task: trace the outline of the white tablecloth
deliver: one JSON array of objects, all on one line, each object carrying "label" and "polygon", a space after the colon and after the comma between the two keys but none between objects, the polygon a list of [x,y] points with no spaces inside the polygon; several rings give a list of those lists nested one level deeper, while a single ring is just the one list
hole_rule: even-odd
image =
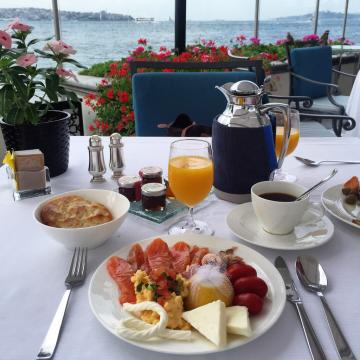
[{"label": "white tablecloth", "polygon": [[[0,216],[1,222],[0,265],[0,360],[22,360],[35,358],[64,290],[64,278],[68,269],[71,253],[43,234],[32,219],[33,208],[43,197],[14,202],[3,169],[0,171]],[[181,358],[142,350],[127,344],[106,331],[95,318],[89,308],[87,294],[90,278],[100,263],[113,252],[126,244],[166,232],[164,226],[151,224],[130,214],[127,220],[112,239],[102,246],[89,252],[88,275],[85,285],[75,290],[72,295],[62,336],[54,359],[73,360],[87,359],[102,360],[127,360],[136,359],[159,360]],[[316,256],[325,268],[329,281],[327,299],[355,354],[360,358],[360,264],[360,231],[332,218],[335,225],[335,233],[333,239],[322,247],[302,252]],[[304,360],[310,357],[297,315],[291,304],[287,303],[283,314],[273,328],[255,341],[240,348],[223,353],[195,357],[199,359]],[[126,173],[135,174],[141,166],[159,165],[166,169],[170,138],[125,138]],[[302,296],[307,310],[329,359],[338,359],[336,354],[319,301],[316,296],[305,291],[295,278],[294,263],[298,252],[254,248],[272,261],[280,254],[286,259]],[[359,159],[360,140],[355,138],[304,138],[300,142],[295,154],[313,159],[338,158]],[[73,137],[71,141],[71,152],[69,170],[52,181],[54,194],[74,189],[96,187],[89,183],[90,177],[87,171],[87,138]],[[225,223],[226,214],[236,205],[218,200],[197,214],[212,224],[216,230],[216,235],[238,241],[230,232]],[[292,156],[285,161],[285,169],[297,175],[301,184],[307,187],[327,174],[331,167],[308,168],[298,162]],[[339,173],[326,187],[341,183],[354,174],[360,175],[360,165],[338,165]],[[114,187],[108,170],[106,187]],[[318,199],[322,188],[313,196]],[[103,139],[107,150],[108,139]]]},{"label": "white tablecloth", "polygon": [[355,119],[356,122],[356,126],[354,130],[348,132],[344,131],[344,133],[348,136],[353,136],[360,137],[360,73],[359,71],[356,77],[349,97],[346,109],[346,114]]}]

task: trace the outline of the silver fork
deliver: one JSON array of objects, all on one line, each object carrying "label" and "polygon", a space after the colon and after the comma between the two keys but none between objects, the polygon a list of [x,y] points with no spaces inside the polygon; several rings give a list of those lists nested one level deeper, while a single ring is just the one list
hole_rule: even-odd
[{"label": "silver fork", "polygon": [[354,164],[360,164],[360,161],[342,160],[330,160],[316,161],[305,158],[299,157],[300,156],[295,156],[296,159],[306,165],[316,167],[323,163],[335,163]]},{"label": "silver fork", "polygon": [[55,352],[59,337],[72,288],[80,286],[84,283],[86,275],[87,253],[87,248],[75,248],[74,251],[70,267],[69,272],[65,280],[66,290],[62,298],[57,310],[42,344],[39,352],[37,356],[37,360],[47,360],[52,358]]}]

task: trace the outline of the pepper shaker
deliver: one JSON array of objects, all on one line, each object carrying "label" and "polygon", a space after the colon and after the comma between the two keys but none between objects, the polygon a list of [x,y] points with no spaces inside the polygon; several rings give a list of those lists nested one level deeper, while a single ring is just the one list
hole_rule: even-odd
[{"label": "pepper shaker", "polygon": [[124,169],[123,144],[121,141],[121,135],[118,133],[113,133],[110,137],[110,142],[109,146],[110,150],[110,161],[109,166],[110,168],[113,172],[112,179],[117,179],[121,177],[123,169]]},{"label": "pepper shaker", "polygon": [[90,136],[88,149],[89,151],[89,164],[88,171],[93,177],[90,182],[93,183],[100,183],[106,181],[103,176],[106,171],[106,167],[104,157],[103,148],[101,138],[97,135]]}]

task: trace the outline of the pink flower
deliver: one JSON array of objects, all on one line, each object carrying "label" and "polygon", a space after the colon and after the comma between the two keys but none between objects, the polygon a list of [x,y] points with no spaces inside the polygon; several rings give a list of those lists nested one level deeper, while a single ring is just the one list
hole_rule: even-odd
[{"label": "pink flower", "polygon": [[319,41],[320,39],[318,35],[314,34],[308,34],[310,35],[305,35],[302,40],[303,40],[303,42],[315,41]]},{"label": "pink flower", "polygon": [[147,39],[143,38],[139,38],[141,39],[137,39],[139,40],[137,41],[139,45],[147,45]]},{"label": "pink flower", "polygon": [[241,34],[237,36],[236,39],[237,42],[242,45],[246,39],[246,36],[242,34]]},{"label": "pink flower", "polygon": [[44,46],[43,50],[47,51],[50,50],[57,54],[66,54],[64,55],[74,54],[77,52],[76,51],[72,46],[67,44],[61,40],[51,40]]},{"label": "pink flower", "polygon": [[343,45],[352,45],[355,43],[351,41],[352,40],[346,39],[345,39],[343,43],[345,44]]},{"label": "pink flower", "polygon": [[160,46],[159,51],[162,52],[166,52],[167,50],[168,49],[164,46]]},{"label": "pink flower", "polygon": [[285,38],[283,39],[278,39],[275,44],[278,45],[282,45],[286,43],[287,41],[287,39]]},{"label": "pink flower", "polygon": [[15,20],[8,25],[7,29],[11,29],[16,30],[23,32],[27,32],[30,31],[31,27],[28,25],[20,22],[18,17]]},{"label": "pink flower", "polygon": [[37,62],[37,57],[33,54],[24,54],[20,56],[19,56],[16,61],[17,64],[22,67],[26,67],[32,65]]},{"label": "pink flower", "polygon": [[209,55],[204,54],[202,55],[201,56],[201,61],[204,62],[210,62],[211,60],[211,56]]},{"label": "pink flower", "polygon": [[255,45],[259,45],[261,40],[259,38],[255,37],[252,37],[249,39],[252,44]]},{"label": "pink flower", "polygon": [[200,48],[197,46],[195,46],[195,48],[194,46],[192,50],[194,54],[198,54],[200,52]]},{"label": "pink flower", "polygon": [[145,50],[146,49],[142,46],[139,46],[133,50],[133,53],[136,54],[140,54],[144,52]]},{"label": "pink flower", "polygon": [[71,70],[67,70],[62,67],[58,67],[56,70],[56,74],[62,77],[69,79],[69,78],[73,78],[77,81],[78,81],[76,76]]},{"label": "pink flower", "polygon": [[10,35],[7,32],[0,30],[0,44],[4,47],[8,49],[10,49],[12,44],[12,40]]}]

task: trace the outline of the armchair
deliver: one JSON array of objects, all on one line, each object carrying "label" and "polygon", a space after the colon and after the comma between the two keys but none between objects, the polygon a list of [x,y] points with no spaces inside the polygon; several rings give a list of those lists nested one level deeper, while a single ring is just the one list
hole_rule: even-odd
[{"label": "armchair", "polygon": [[[303,104],[297,103],[295,107],[303,112],[315,114],[328,114],[323,119],[331,119],[334,132],[336,136],[341,136],[342,129],[348,130],[352,130],[356,124],[353,118],[346,117],[345,109],[349,97],[341,95],[338,85],[332,83],[332,72],[354,78],[356,75],[346,73],[332,68],[332,51],[330,46],[319,46],[315,47],[290,49],[289,44],[286,45],[290,78],[290,96],[308,96],[312,101],[305,101]],[[315,119],[320,117],[313,116]]]}]

